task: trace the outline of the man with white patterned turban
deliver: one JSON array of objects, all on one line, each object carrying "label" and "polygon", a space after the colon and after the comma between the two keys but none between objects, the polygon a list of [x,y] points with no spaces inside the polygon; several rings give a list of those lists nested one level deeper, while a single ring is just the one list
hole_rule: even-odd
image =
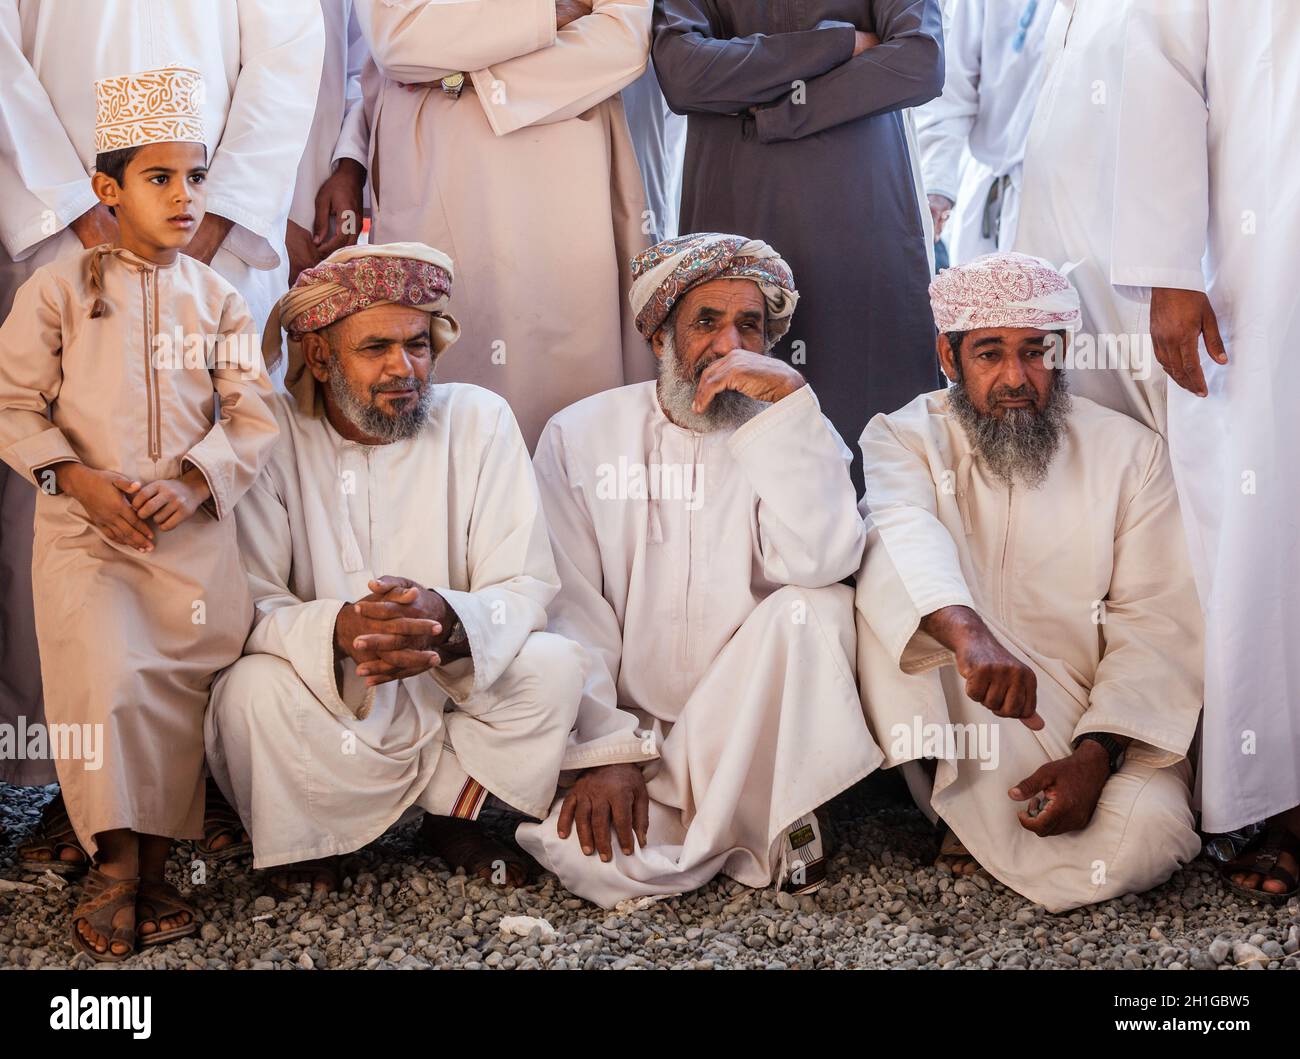
[{"label": "man with white patterned turban", "polygon": [[866,729],[854,682],[852,590],[840,582],[859,566],[865,536],[849,474],[850,456],[801,374],[769,352],[788,326],[798,297],[789,268],[771,247],[743,236],[703,233],[663,242],[633,259],[630,299],[637,327],[659,360],[659,379],[588,397],[551,418],[534,458],[561,583],[548,626],[582,645],[587,660],[581,715],[632,720],[659,761],[588,773],[568,787],[545,822],[520,828],[519,842],[575,893],[607,907],[627,898],[689,892],[721,873],[755,888],[778,883],[795,892],[812,892],[826,876],[819,807],[873,770],[881,758]]},{"label": "man with white patterned turban", "polygon": [[947,828],[938,863],[961,875],[984,869],[1012,889],[1055,912],[1149,888],[1164,881],[1200,850],[1190,806],[1188,749],[1200,710],[1202,625],[1164,443],[1159,435],[1126,416],[1065,392],[1062,370],[1080,304],[1067,279],[1043,260],[1002,252],[941,273],[931,286],[940,360],[953,385],[872,420],[860,439],[865,462],[868,542],[857,585],[858,665],[867,717],[889,767],[901,765],[920,808]]},{"label": "man with white patterned turban", "polygon": [[583,746],[570,738],[581,691],[581,654],[575,644],[545,631],[546,608],[559,586],[528,452],[506,400],[474,385],[434,382],[434,363],[460,332],[447,310],[453,268],[445,254],[417,243],[344,247],[302,274],[273,310],[263,342],[269,356],[279,351],[282,327],[288,337],[287,393],[272,401],[282,436],[267,469],[235,512],[256,611],[245,653],[215,685],[206,731],[210,768],[252,838],[255,867],[272,868],[272,887],[334,889],[339,883],[339,857],[368,844],[409,812],[426,811],[422,839],[450,864],[499,883],[523,881],[522,859],[486,837],[474,822],[488,794],[537,819],[548,813],[561,767],[645,757],[630,722],[597,730]]}]

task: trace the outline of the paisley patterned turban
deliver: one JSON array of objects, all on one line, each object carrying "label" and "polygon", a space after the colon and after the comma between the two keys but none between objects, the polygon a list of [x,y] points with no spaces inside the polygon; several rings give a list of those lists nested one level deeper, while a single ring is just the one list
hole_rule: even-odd
[{"label": "paisley patterned turban", "polygon": [[700,284],[718,279],[748,279],[756,283],[766,298],[769,334],[776,340],[786,333],[798,298],[791,270],[774,249],[764,242],[737,235],[714,233],[696,233],[661,242],[637,255],[631,262],[633,281],[629,297],[638,331],[648,340],[655,334],[687,291]]},{"label": "paisley patterned turban", "polygon": [[936,326],[941,333],[1004,327],[1049,330],[1075,330],[1081,325],[1080,298],[1065,276],[1045,260],[1017,253],[994,253],[942,271],[931,283],[929,290]]},{"label": "paisley patterned turban", "polygon": [[432,314],[431,335],[435,354],[439,354],[458,339],[461,327],[446,311],[453,279],[452,263],[444,253],[420,243],[395,243],[380,245],[357,245],[339,249],[319,264],[303,272],[272,309],[263,336],[263,354],[269,369],[275,367],[281,356],[281,331],[287,332],[288,362],[285,384],[298,397],[300,407],[311,415],[314,404],[314,387],[301,350],[301,337],[368,308],[389,304],[403,304]]}]

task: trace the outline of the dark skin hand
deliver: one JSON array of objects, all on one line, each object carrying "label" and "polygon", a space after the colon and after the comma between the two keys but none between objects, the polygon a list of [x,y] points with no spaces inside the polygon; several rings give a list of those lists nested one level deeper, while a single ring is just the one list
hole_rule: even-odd
[{"label": "dark skin hand", "polygon": [[142,484],[116,472],[93,469],[71,460],[55,465],[54,472],[59,491],[71,496],[81,504],[92,523],[110,540],[146,554],[154,549],[154,532],[132,506],[131,500],[142,488]]},{"label": "dark skin hand", "polygon": [[1151,329],[1155,355],[1172,380],[1187,391],[1202,397],[1209,395],[1200,360],[1199,339],[1203,334],[1207,351],[1215,362],[1225,366],[1228,361],[1214,311],[1207,296],[1200,291],[1166,288],[1153,288],[1151,300]]},{"label": "dark skin hand", "polygon": [[1023,809],[1017,815],[1022,827],[1042,837],[1065,834],[1083,829],[1090,822],[1105,784],[1110,775],[1108,756],[1104,748],[1094,741],[1085,740],[1069,757],[1047,763],[1009,790],[1009,797],[1014,801],[1027,801],[1042,793],[1047,799],[1038,816],[1032,817]]},{"label": "dark skin hand", "polygon": [[192,468],[177,479],[161,479],[145,485],[132,496],[131,504],[139,518],[152,520],[160,531],[172,530],[190,518],[212,496],[205,477],[196,469]]},{"label": "dark skin hand", "polygon": [[86,250],[102,244],[117,242],[120,232],[117,220],[107,207],[101,203],[96,205],[68,225]]},{"label": "dark skin hand", "polygon": [[561,29],[576,20],[592,13],[592,5],[581,0],[556,0],[556,19],[557,29]]},{"label": "dark skin hand", "polygon": [[648,825],[648,795],[640,767],[630,763],[603,766],[586,771],[577,780],[564,799],[557,824],[557,834],[562,839],[568,838],[576,821],[579,842],[584,854],[589,856],[596,852],[605,863],[612,859],[611,826],[625,855],[634,853],[633,838],[642,846],[646,846]]},{"label": "dark skin hand", "polygon": [[285,245],[289,260],[289,284],[293,284],[301,272],[318,264],[322,258],[310,232],[290,220],[286,226]]},{"label": "dark skin hand", "polygon": [[933,225],[934,237],[937,241],[941,236],[955,204],[945,196],[937,194],[929,194],[927,197]]},{"label": "dark skin hand", "polygon": [[192,239],[182,251],[187,255],[209,265],[233,226],[232,221],[214,214],[207,214],[202,219]]},{"label": "dark skin hand", "polygon": [[[315,201],[315,214],[312,239],[320,260],[344,246],[356,244],[360,236],[366,168],[352,158],[342,158],[329,178],[320,186]],[[331,224],[335,230],[331,236]]]},{"label": "dark skin hand", "polygon": [[697,413],[705,412],[717,393],[727,390],[737,391],[760,401],[774,403],[806,385],[806,380],[798,371],[783,361],[765,354],[737,348],[709,364],[700,377],[692,409]]},{"label": "dark skin hand", "polygon": [[1000,717],[1017,718],[1030,730],[1041,730],[1045,723],[1036,713],[1036,677],[1033,670],[1007,651],[990,631],[976,612],[965,606],[952,606],[935,611],[922,620],[920,628],[955,654],[957,671],[966,681],[966,694]]},{"label": "dark skin hand", "polygon": [[419,675],[449,659],[469,656],[468,643],[450,648],[445,642],[455,621],[455,614],[440,595],[405,578],[385,576],[370,581],[371,595],[340,610],[335,626],[336,659],[345,655],[357,662],[359,675],[371,686]]}]

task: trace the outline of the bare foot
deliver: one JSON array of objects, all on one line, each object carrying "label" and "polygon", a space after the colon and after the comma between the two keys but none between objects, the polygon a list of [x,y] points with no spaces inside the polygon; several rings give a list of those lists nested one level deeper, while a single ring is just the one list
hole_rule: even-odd
[{"label": "bare foot", "polygon": [[1285,895],[1296,889],[1300,876],[1300,810],[1294,809],[1270,819],[1263,842],[1234,859],[1230,867],[1240,864],[1241,869],[1230,874],[1231,881],[1242,887],[1270,894]]},{"label": "bare foot", "polygon": [[64,870],[71,869],[79,870],[87,866],[88,858],[73,829],[67,814],[63,797],[60,792],[45,806],[35,835],[17,849],[19,859],[29,870],[43,865],[62,866]]},{"label": "bare foot", "polygon": [[936,867],[949,872],[955,877],[970,877],[982,871],[982,867],[950,829],[945,835],[938,856],[934,862]]},{"label": "bare foot", "polygon": [[242,848],[247,847],[250,841],[248,833],[244,830],[238,814],[226,799],[213,779],[209,777],[206,781],[204,823],[204,837],[198,852],[211,856],[236,845]]},{"label": "bare foot", "polygon": [[[91,873],[79,903],[73,914],[73,930],[95,954],[122,957],[133,952],[136,920],[135,903],[136,880],[131,878],[119,878],[100,871]],[[109,906],[95,905],[96,899],[120,883],[130,883],[129,888],[122,890]],[[105,915],[111,907],[112,913],[105,923]],[[98,921],[99,926],[93,925],[92,920]],[[118,940],[111,940],[115,934]]]},{"label": "bare foot", "polygon": [[311,897],[337,892],[340,888],[342,871],[342,857],[333,856],[274,868],[269,873],[268,880],[270,887],[286,900],[300,895],[302,888],[308,887]]},{"label": "bare foot", "polygon": [[164,881],[153,881],[142,879],[136,905],[136,930],[139,937],[143,940],[159,932],[168,933],[196,922],[194,912],[175,887]]},{"label": "bare foot", "polygon": [[448,817],[436,816],[426,813],[419,834],[429,852],[442,859],[454,870],[463,869],[466,875],[510,887],[522,886],[527,880],[528,872],[527,863],[519,853],[490,836],[478,822]]}]

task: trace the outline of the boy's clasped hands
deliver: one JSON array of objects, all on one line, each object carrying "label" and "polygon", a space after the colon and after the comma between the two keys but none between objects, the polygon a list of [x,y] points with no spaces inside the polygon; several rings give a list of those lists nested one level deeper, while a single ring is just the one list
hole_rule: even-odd
[{"label": "boy's clasped hands", "polygon": [[169,531],[189,519],[211,495],[206,479],[197,468],[189,468],[179,478],[161,479],[145,484],[114,471],[100,470],[70,461],[56,465],[55,474],[59,490],[78,500],[95,526],[112,541],[148,554],[154,547],[154,529]]}]

